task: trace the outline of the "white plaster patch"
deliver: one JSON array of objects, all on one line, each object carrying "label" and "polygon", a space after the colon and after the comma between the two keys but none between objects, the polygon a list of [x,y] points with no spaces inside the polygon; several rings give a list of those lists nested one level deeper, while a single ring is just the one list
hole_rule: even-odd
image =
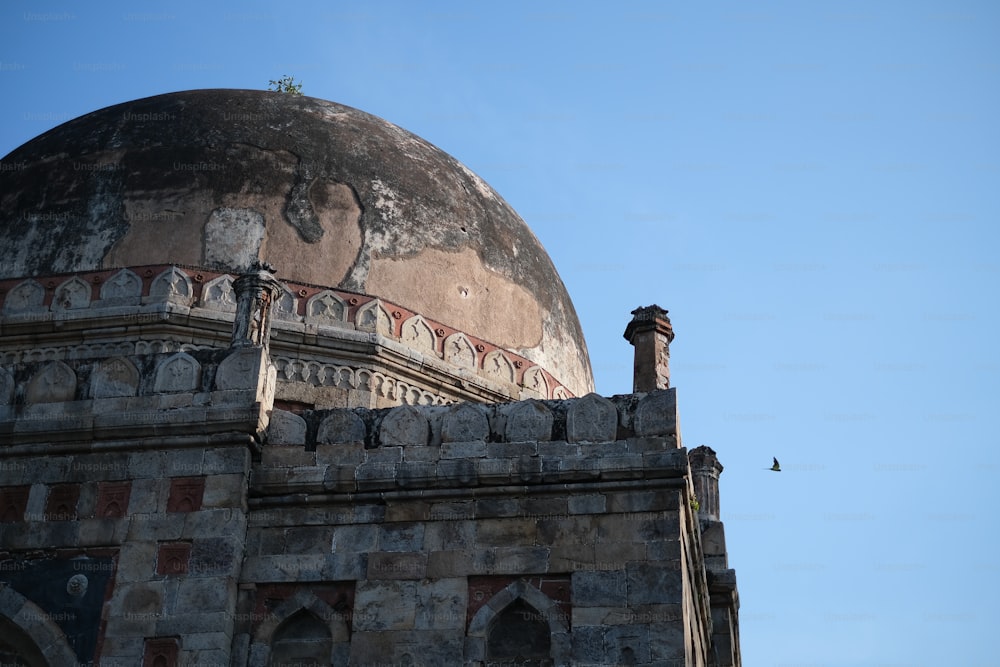
[{"label": "white plaster patch", "polygon": [[265,224],[263,216],[254,209],[224,207],[215,209],[205,227],[203,242],[203,251],[205,260],[209,265],[228,268],[239,272],[248,271],[259,256],[259,250],[265,234]]},{"label": "white plaster patch", "polygon": [[372,190],[377,197],[374,202],[374,206],[385,220],[391,220],[398,219],[401,214],[400,208],[398,202],[398,195],[387,185],[379,179],[375,179],[372,183]]}]

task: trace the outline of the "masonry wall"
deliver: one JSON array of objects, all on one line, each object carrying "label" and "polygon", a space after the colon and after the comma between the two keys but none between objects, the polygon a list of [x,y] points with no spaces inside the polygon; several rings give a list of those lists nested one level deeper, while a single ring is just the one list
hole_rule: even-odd
[{"label": "masonry wall", "polygon": [[[359,664],[484,664],[491,625],[507,605],[522,600],[548,624],[554,664],[705,664],[709,621],[704,575],[690,550],[698,540],[691,509],[686,450],[678,448],[673,390],[609,399],[592,395],[579,399],[484,406],[465,404],[440,408],[401,407],[386,411],[334,410],[272,416],[273,438],[253,470],[246,560],[241,577],[241,608],[249,610],[237,639],[251,665],[267,665],[270,638],[285,618],[310,605],[330,619],[331,633],[347,638],[333,650]],[[353,601],[351,610],[311,599],[315,585]],[[336,630],[343,623],[351,633]]]},{"label": "masonry wall", "polygon": [[[53,665],[101,659],[102,664],[246,665],[291,664],[319,653],[331,661],[358,664],[503,664],[497,653],[532,630],[532,647],[557,664],[708,665],[713,642],[733,641],[733,623],[705,568],[686,451],[680,447],[674,390],[616,396],[497,404],[287,411],[273,407],[275,373],[262,348],[126,356],[69,364],[53,360],[20,364],[8,376],[9,401],[0,414],[0,610],[5,634],[40,650]],[[723,625],[713,631],[712,612]]]}]

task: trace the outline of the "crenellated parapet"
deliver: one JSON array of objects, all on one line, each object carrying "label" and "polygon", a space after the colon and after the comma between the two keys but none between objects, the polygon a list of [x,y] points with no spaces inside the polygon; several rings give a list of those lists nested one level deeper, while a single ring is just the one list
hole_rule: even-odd
[{"label": "crenellated parapet", "polygon": [[313,493],[352,493],[366,491],[622,480],[681,477],[687,474],[688,465],[677,428],[675,392],[669,390],[608,398],[593,394],[573,399],[486,405],[464,403],[447,406],[404,406],[387,410],[347,409],[308,411],[299,414],[278,410],[272,412],[255,484],[260,494],[288,493],[290,484],[298,491]]}]

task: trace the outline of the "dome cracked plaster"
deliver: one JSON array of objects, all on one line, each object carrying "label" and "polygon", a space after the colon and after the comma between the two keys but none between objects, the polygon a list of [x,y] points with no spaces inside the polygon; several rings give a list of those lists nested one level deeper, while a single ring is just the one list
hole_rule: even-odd
[{"label": "dome cracked plaster", "polygon": [[446,153],[416,136],[369,113],[314,98],[246,90],[195,90],[139,99],[84,115],[37,137],[6,156],[0,179],[0,279],[174,262],[238,274],[258,258],[273,264],[281,279],[377,296],[520,354],[544,368],[579,396],[592,390],[593,382],[585,343],[572,303],[548,255],[522,219],[490,186]]}]

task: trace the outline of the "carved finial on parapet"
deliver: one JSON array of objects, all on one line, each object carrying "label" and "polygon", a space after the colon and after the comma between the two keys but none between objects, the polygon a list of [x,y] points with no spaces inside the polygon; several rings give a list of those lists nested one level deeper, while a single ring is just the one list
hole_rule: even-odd
[{"label": "carved finial on parapet", "polygon": [[691,450],[688,454],[689,463],[691,468],[695,492],[699,504],[698,515],[719,520],[719,477],[723,469],[714,451],[709,447],[703,445]]},{"label": "carved finial on parapet", "polygon": [[634,347],[634,392],[645,392],[669,388],[669,346],[674,337],[672,326],[667,315],[668,311],[654,304],[650,306],[638,308],[632,311],[633,318],[629,323],[623,335]]},{"label": "carved finial on parapet", "polygon": [[266,262],[257,261],[250,267],[248,272],[241,275],[233,283],[237,304],[236,316],[234,323],[231,347],[261,346],[266,347],[269,342],[271,323],[272,307],[282,288],[274,273],[274,267]]}]

